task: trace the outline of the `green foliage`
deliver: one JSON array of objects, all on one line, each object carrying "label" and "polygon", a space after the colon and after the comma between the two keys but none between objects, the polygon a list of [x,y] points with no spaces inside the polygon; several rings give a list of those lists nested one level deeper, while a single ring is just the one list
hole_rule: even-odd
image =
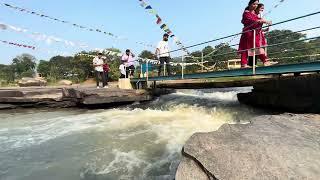
[{"label": "green foliage", "polygon": [[10,84],[15,82],[16,79],[19,79],[23,77],[33,77],[34,73],[35,75],[36,59],[31,55],[27,54],[23,54],[21,55],[16,57],[12,60],[12,64],[10,65],[0,65],[0,78],[1,86]]},{"label": "green foliage", "polygon": [[154,59],[155,55],[150,51],[146,50],[144,50],[140,53],[139,57],[144,58],[150,59]]},{"label": "green foliage", "polygon": [[[280,44],[280,45],[273,46],[267,48],[270,58],[280,58],[278,61],[283,64],[292,63],[296,63],[315,60],[313,59],[315,58],[306,57],[296,58],[284,59],[286,58],[281,59],[281,57],[292,57],[297,56],[310,55],[315,53],[319,50],[320,42],[320,41],[315,40],[315,41],[306,42],[308,41],[302,41],[290,43],[285,43],[288,42],[300,40],[307,37],[305,36],[307,35],[300,33],[295,33],[290,30],[274,30],[269,33],[266,37],[267,37],[268,43],[270,45]],[[314,47],[318,46],[318,48]],[[303,50],[298,50],[301,49]]]},{"label": "green foliage", "polygon": [[116,59],[110,62],[108,62],[109,66],[110,66],[109,79],[112,80],[118,80],[118,79],[120,76],[119,67],[121,63],[120,58],[116,58]]},{"label": "green foliage", "polygon": [[33,77],[34,73],[35,73],[36,63],[36,59],[34,56],[27,54],[23,54],[19,56],[18,56],[12,60],[12,66],[14,67],[16,75],[17,78],[28,77]]},{"label": "green foliage", "polygon": [[[50,82],[56,82],[62,79],[67,79],[77,83],[83,82],[85,80],[91,77],[94,77],[94,69],[92,63],[93,57],[87,56],[83,56],[79,55],[81,56],[67,57],[61,56],[57,56],[53,57],[48,61],[41,60],[38,66],[38,72],[42,74]],[[106,63],[109,63],[110,69],[109,76],[111,80],[116,80],[119,78],[120,74],[118,69],[120,65],[120,58],[113,55],[105,54],[104,56],[107,58]],[[92,55],[96,55],[98,53],[94,51],[87,52],[83,51],[82,54]],[[120,52],[120,50],[113,48],[108,49],[109,50],[115,52]]]},{"label": "green foliage", "polygon": [[0,76],[1,86],[9,84],[9,83],[13,83],[15,80],[15,70],[13,66],[11,65],[4,65],[0,64]]},{"label": "green foliage", "polygon": [[46,78],[50,82],[56,82],[59,80],[63,79],[67,79],[77,83],[81,82],[88,78],[91,74],[93,70],[93,68],[91,64],[92,58],[90,61],[88,57],[77,56],[75,57],[54,56],[48,61],[41,60],[38,66],[38,72],[42,74],[42,76]]},{"label": "green foliage", "polygon": [[37,72],[39,73],[44,77],[48,77],[48,76],[50,72],[50,62],[44,60],[40,60],[40,61],[37,68]]}]

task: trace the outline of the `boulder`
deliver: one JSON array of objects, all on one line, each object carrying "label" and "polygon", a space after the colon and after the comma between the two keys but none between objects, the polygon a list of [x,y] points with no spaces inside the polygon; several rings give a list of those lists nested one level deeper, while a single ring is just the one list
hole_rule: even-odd
[{"label": "boulder", "polygon": [[305,115],[282,114],[284,115],[261,116],[254,119],[248,124],[232,124],[234,125],[225,124],[216,132],[194,134],[187,142],[183,150],[184,159],[179,166],[176,176],[176,180],[195,179],[205,179],[204,172],[207,176],[207,179],[239,180],[268,179],[306,179],[315,180],[320,179],[320,119],[318,114],[315,118]]},{"label": "boulder", "polygon": [[22,78],[22,79],[18,81],[19,88],[20,87],[25,87],[40,86],[45,86],[47,85],[47,81],[41,78]]},{"label": "boulder", "polygon": [[68,80],[62,80],[58,82],[59,85],[66,86],[70,86],[74,83],[72,81]]}]

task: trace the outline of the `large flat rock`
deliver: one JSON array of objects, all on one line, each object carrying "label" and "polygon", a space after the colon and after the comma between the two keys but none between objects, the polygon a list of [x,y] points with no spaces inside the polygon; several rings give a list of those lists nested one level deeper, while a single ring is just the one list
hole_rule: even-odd
[{"label": "large flat rock", "polygon": [[[320,179],[320,117],[316,118],[304,115],[283,114],[285,115],[266,116],[262,116],[252,120],[250,124],[223,125],[219,130],[215,132],[194,134],[187,142],[183,149],[184,159],[177,170],[177,180],[192,179],[189,172],[197,172],[199,175],[199,169],[207,175],[207,179],[235,180],[260,179],[289,179],[296,180],[305,179],[316,180]],[[193,177],[193,179],[204,179],[203,173],[198,177]],[[191,160],[198,166],[188,164]]]},{"label": "large flat rock", "polygon": [[[91,87],[58,87],[56,88],[16,88],[0,89],[0,104],[4,104],[1,109],[5,109],[8,107],[61,107],[90,106],[99,105],[99,107],[103,107],[103,105],[108,105],[125,103],[140,102],[152,100],[155,95],[157,95],[158,91],[142,90],[124,90],[115,88],[105,89],[98,89]],[[164,90],[161,94],[162,93],[166,93]]]},{"label": "large flat rock", "polygon": [[115,103],[128,102],[145,101],[152,100],[153,96],[152,93],[146,90],[138,90],[108,89],[104,89],[84,88],[80,88],[78,89],[67,89],[68,96],[78,99],[80,104],[87,105],[95,105],[104,104]]}]

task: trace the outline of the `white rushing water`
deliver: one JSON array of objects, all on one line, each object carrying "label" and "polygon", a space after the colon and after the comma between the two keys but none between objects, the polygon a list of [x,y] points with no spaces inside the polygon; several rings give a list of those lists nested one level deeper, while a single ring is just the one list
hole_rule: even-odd
[{"label": "white rushing water", "polygon": [[183,145],[191,135],[197,132],[208,132],[217,130],[220,126],[226,123],[246,123],[251,118],[262,113],[237,103],[236,93],[251,90],[247,88],[235,88],[237,89],[195,90],[182,90],[174,94],[163,96],[151,102],[143,104],[136,104],[120,108],[104,110],[80,110],[76,109],[68,110],[31,110],[0,112],[0,179],[11,180],[19,179],[23,180],[62,179],[70,180],[83,179],[93,180],[108,179],[174,179],[174,175],[180,159]]}]

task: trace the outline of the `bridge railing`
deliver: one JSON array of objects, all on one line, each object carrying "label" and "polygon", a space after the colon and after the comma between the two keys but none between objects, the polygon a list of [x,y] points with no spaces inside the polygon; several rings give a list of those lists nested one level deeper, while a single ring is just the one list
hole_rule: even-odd
[{"label": "bridge railing", "polygon": [[[191,71],[200,72],[217,70],[216,66],[224,62],[227,62],[229,59],[219,60],[218,56],[219,57],[224,56],[230,56],[230,59],[232,59],[238,58],[239,53],[251,50],[253,52],[252,73],[254,76],[256,68],[256,58],[255,54],[258,49],[262,48],[266,49],[268,56],[273,58],[269,59],[280,60],[280,57],[272,57],[277,54],[295,53],[301,51],[307,51],[313,49],[318,49],[320,46],[319,36],[308,38],[299,38],[295,40],[286,40],[288,35],[310,31],[320,29],[320,26],[317,26],[297,31],[291,31],[286,34],[273,35],[267,34],[266,37],[267,39],[274,38],[280,39],[283,36],[285,36],[284,41],[259,47],[255,47],[256,35],[256,31],[259,30],[272,27],[301,19],[302,19],[320,14],[320,11],[313,13],[272,24],[272,25],[263,26],[262,28],[251,29],[247,31],[223,37],[189,46],[185,47],[188,49],[227,39],[232,38],[232,40],[227,43],[223,44],[205,56],[202,51],[201,56],[197,57],[185,53],[185,49],[177,49],[169,52],[171,53],[179,51],[182,52],[181,59],[177,61],[177,59],[170,64],[177,73],[181,75],[182,80],[185,74]],[[254,47],[252,48],[239,51],[231,48],[232,47],[237,47],[239,44],[228,45],[232,41],[236,38],[244,33],[251,32],[253,31],[254,36],[253,41]],[[286,49],[281,51],[277,51],[273,50],[269,51],[270,48],[285,46],[291,44],[308,41],[309,42],[313,40],[315,45],[316,46],[306,47],[297,47],[290,49]],[[145,75],[141,77],[148,78],[157,74],[152,71],[150,71],[150,67],[153,66],[157,67],[161,65],[158,60],[145,60],[144,65],[146,70],[144,74],[141,67],[141,73]],[[226,47],[229,48],[228,52],[216,53],[221,49]],[[319,54],[314,54],[305,57],[320,57],[320,51]],[[164,69],[163,76],[167,75],[166,74],[166,65],[164,65]],[[285,58],[293,58],[295,57],[282,57]],[[300,58],[297,54],[296,58]]]}]

